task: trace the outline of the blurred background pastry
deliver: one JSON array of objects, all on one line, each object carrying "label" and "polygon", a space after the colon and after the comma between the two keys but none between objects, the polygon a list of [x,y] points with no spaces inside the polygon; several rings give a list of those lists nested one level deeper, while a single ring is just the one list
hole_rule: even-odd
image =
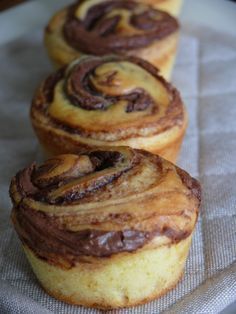
[{"label": "blurred background pastry", "polygon": [[120,145],[129,146],[136,148],[141,148],[160,155],[171,161],[175,162],[185,133],[187,122],[187,115],[179,92],[159,75],[157,69],[145,61],[135,57],[129,57],[125,58],[116,56],[96,57],[91,56],[82,58],[73,62],[67,67],[59,70],[47,78],[38,89],[33,100],[31,110],[31,119],[33,126],[46,155],[84,151],[88,148],[94,147]]},{"label": "blurred background pastry", "polygon": [[177,20],[164,11],[159,11],[148,5],[131,1],[82,0],[58,12],[50,21],[45,31],[45,44],[50,58],[56,66],[61,66],[67,64],[76,58],[84,54],[88,54],[101,56],[112,53],[124,56],[138,56],[150,62],[159,68],[161,72],[166,78],[170,77],[175,58],[179,34],[179,26]]}]

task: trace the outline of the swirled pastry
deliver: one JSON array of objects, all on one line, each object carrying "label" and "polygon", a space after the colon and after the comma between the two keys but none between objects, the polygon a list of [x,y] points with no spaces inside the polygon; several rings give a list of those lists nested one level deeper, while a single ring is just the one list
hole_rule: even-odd
[{"label": "swirled pastry", "polygon": [[99,56],[110,54],[115,54],[125,56],[137,56],[142,58],[157,66],[165,77],[169,78],[173,65],[175,57],[178,38],[178,22],[166,12],[160,11],[150,6],[132,1],[81,0],[74,5],[66,8],[57,13],[50,21],[45,32],[45,42],[49,56],[57,66],[62,66],[81,56],[83,54],[89,54]]},{"label": "swirled pastry", "polygon": [[182,4],[183,1],[181,0],[138,0],[139,2],[148,4],[158,9],[165,11],[174,16],[178,16],[179,15]]},{"label": "swirled pastry", "polygon": [[145,151],[122,147],[114,147],[89,151],[80,155],[70,154],[57,156],[40,166],[33,164],[18,173],[11,181],[10,193],[13,204],[12,219],[16,230],[23,244],[25,252],[34,271],[45,290],[50,294],[69,303],[101,308],[115,308],[139,304],[160,296],[175,286],[182,274],[197,217],[200,200],[200,187],[197,181],[189,176],[186,172],[160,157]]},{"label": "swirled pastry", "polygon": [[44,81],[34,97],[31,110],[31,117],[33,125],[40,142],[47,154],[52,155],[63,153],[71,153],[85,150],[90,147],[103,146],[130,146],[136,148],[141,148],[159,154],[169,160],[175,161],[186,129],[187,119],[183,104],[178,91],[163,79],[152,65],[136,57],[127,57],[110,56],[106,57],[85,57],[58,71]]}]

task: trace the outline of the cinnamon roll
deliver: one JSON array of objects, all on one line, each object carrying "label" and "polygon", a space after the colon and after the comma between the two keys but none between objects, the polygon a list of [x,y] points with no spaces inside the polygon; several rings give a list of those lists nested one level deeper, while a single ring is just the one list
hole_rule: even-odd
[{"label": "cinnamon roll", "polygon": [[148,4],[156,8],[167,12],[172,15],[177,17],[179,15],[183,1],[181,0],[138,0],[139,2]]},{"label": "cinnamon roll", "polygon": [[181,98],[177,90],[164,80],[158,73],[157,69],[147,62],[135,57],[129,57],[125,58],[117,56],[95,57],[89,56],[75,61],[66,68],[61,69],[46,79],[37,91],[32,103],[31,112],[32,124],[47,156],[63,153],[72,153],[82,151],[95,146],[129,146],[144,149],[160,155],[171,161],[175,161],[186,129],[187,117]]},{"label": "cinnamon roll", "polygon": [[177,20],[166,12],[157,10],[150,6],[133,1],[115,0],[82,0],[73,5],[62,10],[55,15],[50,21],[45,31],[45,43],[49,56],[57,66],[63,66],[84,54],[89,54],[99,56],[110,54],[115,54],[125,56],[137,56],[142,58],[157,66],[165,77],[169,79],[174,62],[177,46],[179,26]]},{"label": "cinnamon roll", "polygon": [[197,219],[200,200],[200,187],[197,181],[184,171],[173,164],[151,153],[126,147],[113,147],[87,151],[81,154],[68,154],[57,156],[38,166],[34,163],[30,166],[18,172],[11,182],[10,193],[13,204],[12,221],[34,272],[44,289],[51,295],[69,303],[105,309],[131,306],[149,301],[162,295],[175,286],[181,277],[190,246],[192,236]]}]

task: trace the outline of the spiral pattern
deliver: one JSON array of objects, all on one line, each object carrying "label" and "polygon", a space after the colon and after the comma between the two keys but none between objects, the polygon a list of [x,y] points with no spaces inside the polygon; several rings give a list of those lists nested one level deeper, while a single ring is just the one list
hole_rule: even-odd
[{"label": "spiral pattern", "polygon": [[125,50],[131,50],[147,46],[156,40],[162,39],[174,32],[178,29],[178,24],[176,20],[165,12],[159,11],[149,6],[133,1],[118,1],[86,0],[78,3],[71,7],[64,26],[64,36],[69,45],[87,54],[102,55],[109,53],[120,53]]},{"label": "spiral pattern", "polygon": [[[36,169],[34,165],[30,170],[27,169],[19,175],[19,187],[23,190],[23,194],[30,195],[34,200],[38,200],[50,204],[56,204],[73,203],[79,200],[95,190],[101,188],[116,179],[124,172],[130,169],[134,161],[128,155],[128,151],[124,151],[120,152],[105,152],[101,151],[93,152],[87,155],[78,156],[73,154],[61,155],[48,160],[41,166]],[[30,176],[31,180],[30,186],[28,180],[24,182],[25,176]],[[85,175],[88,175],[85,180]],[[32,192],[30,189],[27,188],[32,188]]]},{"label": "spiral pattern", "polygon": [[149,245],[161,245],[166,243],[177,242],[190,235],[196,221],[200,198],[200,188],[198,182],[186,173],[165,160],[144,151],[136,150],[126,147],[119,147],[107,149],[89,151],[85,154],[75,155],[71,154],[63,155],[50,159],[40,166],[34,164],[20,172],[13,178],[10,189],[10,194],[14,205],[12,217],[16,229],[22,241],[27,245],[40,257],[52,263],[61,263],[66,267],[72,267],[78,259],[109,256],[117,253],[134,251],[149,243]]},{"label": "spiral pattern", "polygon": [[109,141],[125,139],[131,137],[155,135],[176,125],[182,126],[184,122],[184,108],[179,93],[159,75],[157,70],[147,62],[135,57],[124,58],[116,56],[101,57],[85,57],[60,70],[45,81],[34,98],[31,112],[34,120],[42,123],[46,126],[50,125],[64,130],[72,134],[78,134],[84,137]]}]

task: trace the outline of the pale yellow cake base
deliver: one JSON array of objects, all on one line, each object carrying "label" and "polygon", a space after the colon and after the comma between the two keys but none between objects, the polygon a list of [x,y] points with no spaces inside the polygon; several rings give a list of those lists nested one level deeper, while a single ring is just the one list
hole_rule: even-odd
[{"label": "pale yellow cake base", "polygon": [[43,287],[49,294],[63,301],[73,304],[105,309],[124,307],[137,305],[159,297],[174,287],[181,277],[191,242],[191,236],[181,241],[177,244],[165,245],[156,248],[142,249],[132,253],[120,253],[107,258],[92,258],[89,263],[81,262],[71,269],[65,269],[52,265],[38,258],[28,247],[24,247],[26,254],[35,274]]},{"label": "pale yellow cake base", "polygon": [[[178,43],[179,36],[179,32],[178,31],[168,36],[161,40],[157,40],[147,47],[120,53],[126,56],[136,56],[144,59],[148,61],[158,68],[159,68],[160,72],[167,80],[170,79],[173,67],[175,60]],[[65,9],[56,14],[51,20],[49,25],[46,30],[44,40],[48,55],[53,65],[57,68],[61,67],[82,56],[83,53],[69,46],[65,40],[62,33],[63,24],[64,24],[67,12]]]}]

